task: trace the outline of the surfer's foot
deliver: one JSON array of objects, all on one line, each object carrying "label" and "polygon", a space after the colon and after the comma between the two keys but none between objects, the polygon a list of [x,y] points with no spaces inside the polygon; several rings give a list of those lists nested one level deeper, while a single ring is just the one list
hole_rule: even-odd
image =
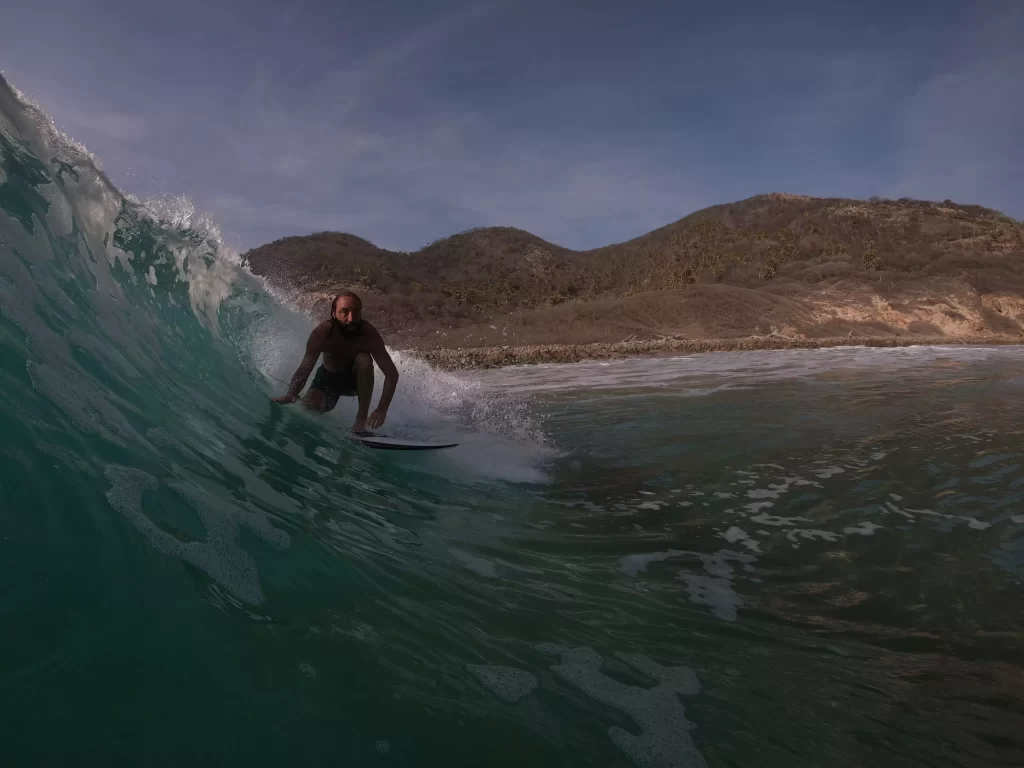
[{"label": "surfer's foot", "polygon": [[364,419],[359,419],[355,421],[352,427],[352,433],[362,433],[367,431],[366,420]]}]

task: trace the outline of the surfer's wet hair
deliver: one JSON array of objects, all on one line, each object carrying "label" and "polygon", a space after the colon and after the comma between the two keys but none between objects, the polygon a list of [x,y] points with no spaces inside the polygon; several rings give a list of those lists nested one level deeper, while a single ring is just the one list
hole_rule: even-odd
[{"label": "surfer's wet hair", "polygon": [[336,295],[332,302],[331,313],[332,317],[335,314],[338,301],[342,298],[348,297],[354,299],[357,303],[357,307],[361,312],[362,306],[361,298],[354,292],[346,290]]}]

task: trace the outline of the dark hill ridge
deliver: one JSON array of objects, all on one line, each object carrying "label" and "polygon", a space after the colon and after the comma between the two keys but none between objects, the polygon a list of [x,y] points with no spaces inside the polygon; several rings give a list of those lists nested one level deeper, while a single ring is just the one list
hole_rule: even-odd
[{"label": "dark hill ridge", "polygon": [[369,315],[396,346],[441,347],[513,344],[616,342],[633,335],[640,339],[671,335],[689,338],[726,338],[773,332],[799,337],[830,336],[1020,334],[1024,314],[1024,224],[980,206],[907,200],[822,199],[776,193],[704,209],[628,242],[585,251],[564,249],[522,230],[504,227],[472,230],[437,241],[413,253],[387,251],[351,234],[321,233],[279,240],[244,254],[251,270],[292,294],[300,305],[326,317],[328,298],[346,287],[362,292]]}]

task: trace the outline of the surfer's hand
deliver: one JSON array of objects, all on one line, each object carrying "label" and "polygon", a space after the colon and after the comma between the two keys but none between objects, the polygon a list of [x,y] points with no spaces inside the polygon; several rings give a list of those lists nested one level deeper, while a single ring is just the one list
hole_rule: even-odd
[{"label": "surfer's hand", "polygon": [[387,412],[377,409],[370,414],[367,420],[368,426],[374,429],[378,428],[386,421]]},{"label": "surfer's hand", "polygon": [[284,404],[294,403],[298,399],[296,395],[286,394],[278,397],[272,398],[271,399],[272,402]]}]

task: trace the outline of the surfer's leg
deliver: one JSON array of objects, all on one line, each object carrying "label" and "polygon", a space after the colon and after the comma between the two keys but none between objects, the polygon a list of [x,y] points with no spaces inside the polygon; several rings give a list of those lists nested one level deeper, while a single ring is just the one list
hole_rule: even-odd
[{"label": "surfer's leg", "polygon": [[326,394],[323,390],[310,388],[300,402],[308,410],[321,413],[327,410],[326,405],[327,398]]},{"label": "surfer's leg", "polygon": [[335,402],[331,403],[331,373],[327,371],[322,364],[318,369],[305,396],[300,401],[307,410],[319,413],[323,413],[331,409],[337,400],[337,395],[333,398]]},{"label": "surfer's leg", "polygon": [[365,424],[368,414],[372,396],[374,381],[374,366],[372,358],[368,353],[361,352],[356,355],[354,362],[354,371],[356,383],[356,392],[358,399],[358,409],[355,427],[360,431],[365,430]]},{"label": "surfer's leg", "polygon": [[327,371],[322,365],[318,370],[302,402],[308,410],[319,413],[325,413],[332,410],[336,405],[340,397],[345,393],[347,377],[334,372]]}]

